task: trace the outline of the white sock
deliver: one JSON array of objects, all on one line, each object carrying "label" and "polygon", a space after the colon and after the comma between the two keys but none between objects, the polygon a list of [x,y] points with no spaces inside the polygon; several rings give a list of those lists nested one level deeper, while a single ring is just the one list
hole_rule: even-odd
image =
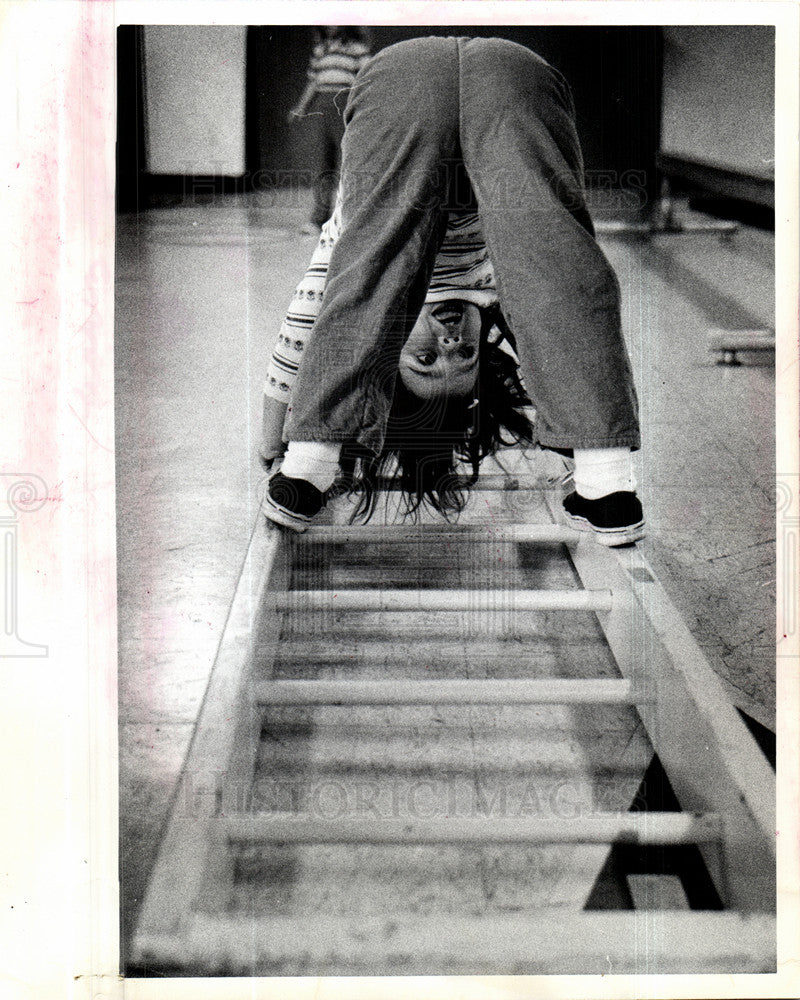
[{"label": "white sock", "polygon": [[289,443],[280,471],[286,476],[308,481],[323,493],[332,486],[338,469],[341,446],[339,442],[293,442]]},{"label": "white sock", "polygon": [[631,464],[631,451],[628,447],[616,448],[574,449],[574,460],[575,464],[574,479],[575,488],[579,495],[588,500],[594,500],[618,491],[635,491],[636,483]]}]

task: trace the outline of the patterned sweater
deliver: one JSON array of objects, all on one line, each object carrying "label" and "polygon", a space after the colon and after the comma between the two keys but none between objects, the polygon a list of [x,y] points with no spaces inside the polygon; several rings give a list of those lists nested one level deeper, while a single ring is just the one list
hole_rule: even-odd
[{"label": "patterned sweater", "polygon": [[316,44],[312,52],[307,72],[308,79],[314,82],[316,89],[320,91],[337,91],[351,87],[357,73],[370,57],[370,51],[366,44],[357,40],[344,41],[334,38]]}]

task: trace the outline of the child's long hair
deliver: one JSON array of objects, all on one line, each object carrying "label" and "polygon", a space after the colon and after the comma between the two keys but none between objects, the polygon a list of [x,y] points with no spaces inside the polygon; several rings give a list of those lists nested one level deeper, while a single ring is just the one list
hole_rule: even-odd
[{"label": "child's long hair", "polygon": [[[477,389],[468,396],[422,400],[409,391],[398,376],[381,455],[356,455],[344,448],[342,465],[351,476],[351,493],[360,497],[352,520],[368,520],[375,511],[379,479],[390,476],[399,480],[405,516],[414,514],[426,504],[446,517],[464,509],[483,458],[497,451],[500,446],[533,441],[533,427],[524,410],[531,403],[522,385],[515,359],[496,342],[488,342],[488,332],[495,326],[516,352],[514,337],[497,307],[482,311]],[[456,473],[459,461],[471,467],[472,475],[466,479]]]}]

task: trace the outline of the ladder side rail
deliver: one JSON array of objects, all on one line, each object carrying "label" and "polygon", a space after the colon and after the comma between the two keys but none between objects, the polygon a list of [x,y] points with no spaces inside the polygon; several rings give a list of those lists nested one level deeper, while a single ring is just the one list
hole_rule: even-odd
[{"label": "ladder side rail", "polygon": [[257,649],[261,670],[266,659],[274,658],[280,621],[274,610],[274,594],[285,583],[287,569],[284,533],[267,527],[259,511],[190,743],[132,939],[130,960],[140,963],[147,950],[142,943],[159,938],[179,940],[195,907],[217,909],[232,887],[232,856],[216,815],[249,790],[257,752],[261,716],[252,699],[254,653]]},{"label": "ladder side rail", "polygon": [[723,817],[725,870],[721,872],[715,852],[701,848],[722,901],[746,913],[774,908],[776,888],[775,777],[758,746],[736,712],[708,661],[640,552],[635,548],[610,551],[584,538],[568,552],[585,587],[610,586],[615,596],[614,608],[597,616],[621,672],[645,697],[638,712],[684,810],[717,813]]}]

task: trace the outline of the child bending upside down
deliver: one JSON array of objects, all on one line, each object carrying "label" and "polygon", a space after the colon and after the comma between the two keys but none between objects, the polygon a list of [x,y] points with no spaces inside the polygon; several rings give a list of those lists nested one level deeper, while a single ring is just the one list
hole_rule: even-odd
[{"label": "child bending upside down", "polygon": [[[499,310],[492,271],[475,212],[451,214],[422,309],[403,346],[383,446],[379,454],[345,444],[344,464],[359,469],[356,481],[363,494],[359,512],[368,515],[374,507],[376,475],[398,471],[410,514],[423,500],[444,513],[462,508],[466,499],[455,471],[455,460],[468,462],[476,475],[481,459],[501,445],[533,440],[533,428],[525,409],[531,406],[520,380],[513,338]],[[267,466],[284,453],[283,431],[290,393],[322,303],[330,257],[340,229],[342,203],[338,202],[333,216],[326,224],[305,276],[298,287],[272,352],[264,392],[261,456]],[[309,481],[323,492],[330,484],[343,456],[337,455],[326,463],[324,453],[319,453],[322,467],[309,470]],[[291,527],[297,526],[297,515],[282,513],[270,503],[267,515]],[[297,444],[290,446],[290,467],[297,453]]]},{"label": "child bending upside down", "polygon": [[[261,456],[268,462],[282,450],[275,428],[288,446],[282,465],[269,482],[264,512],[271,520],[299,531],[318,513],[341,465],[356,470],[364,490],[361,512],[372,513],[375,474],[395,462],[412,511],[424,500],[443,513],[464,507],[454,472],[457,458],[474,467],[501,445],[530,440],[575,458],[575,491],[563,501],[568,521],[608,545],[627,544],[644,536],[644,522],[631,471],[630,452],[640,446],[636,395],[621,331],[618,281],[596,242],[583,195],[582,164],[570,91],[560,74],[529,49],[501,39],[435,38],[404,41],[381,51],[359,72],[347,103],[339,200],[279,334],[265,390],[265,433]],[[524,410],[531,402],[537,415],[532,426]]]}]

